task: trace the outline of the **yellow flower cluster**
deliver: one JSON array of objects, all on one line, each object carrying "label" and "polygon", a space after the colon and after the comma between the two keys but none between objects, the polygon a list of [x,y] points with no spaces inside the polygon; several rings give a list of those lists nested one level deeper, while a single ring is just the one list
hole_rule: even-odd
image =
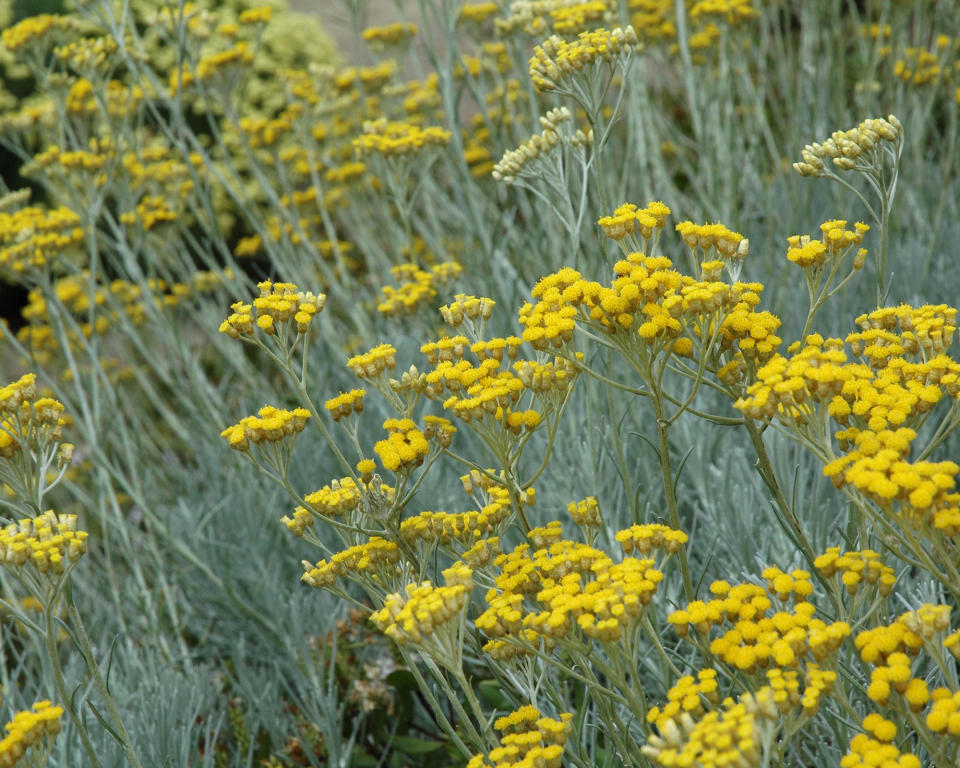
[{"label": "yellow flower cluster", "polygon": [[698,0],[691,7],[689,12],[691,20],[695,22],[701,22],[706,18],[714,17],[729,24],[737,24],[742,21],[758,17],[760,12],[752,6],[752,0]]},{"label": "yellow flower cluster", "polygon": [[39,14],[34,16],[30,16],[15,24],[3,30],[0,34],[0,41],[10,51],[15,51],[41,41],[52,32],[69,29],[75,25],[75,21],[67,16],[58,14]]},{"label": "yellow flower cluster", "polygon": [[[65,98],[64,105],[68,113],[80,116],[95,117],[101,115],[104,110],[109,118],[116,120],[122,119],[138,108],[144,98],[144,92],[138,85],[128,87],[118,80],[109,80],[105,86],[99,86],[99,92],[95,92],[93,83],[85,78],[78,78],[71,86]],[[114,51],[108,49],[96,50],[88,48],[79,50],[57,49],[65,52],[73,58],[88,55],[105,57]],[[97,96],[101,96],[102,102],[98,101]]]},{"label": "yellow flower cluster", "polygon": [[761,575],[765,581],[768,592],[778,598],[782,603],[794,599],[798,602],[804,602],[813,592],[813,587],[810,572],[797,568],[788,574],[775,566],[765,568]]},{"label": "yellow flower cluster", "polygon": [[530,61],[530,78],[537,91],[545,92],[557,89],[563,81],[596,64],[614,64],[624,55],[639,49],[639,40],[632,26],[623,28],[603,29],[581,32],[575,41],[566,41],[554,34],[534,49],[534,54]]},{"label": "yellow flower cluster", "polygon": [[648,554],[654,549],[661,549],[670,554],[678,552],[688,541],[688,537],[686,533],[661,524],[645,524],[641,525],[634,525],[627,529],[619,531],[615,537],[627,555],[636,549],[640,554]]},{"label": "yellow flower cluster", "polygon": [[133,211],[123,212],[119,217],[121,223],[128,225],[138,224],[145,231],[150,231],[159,225],[165,223],[172,223],[178,220],[179,215],[162,196],[148,195],[142,198]]},{"label": "yellow flower cluster", "polygon": [[897,501],[901,506],[901,518],[922,528],[930,527],[952,537],[960,530],[960,512],[957,508],[960,498],[957,494],[949,492],[955,487],[955,479],[960,467],[954,462],[910,461],[906,458],[916,434],[912,429],[902,428],[894,431],[885,429],[877,432],[866,430],[856,432],[853,438],[853,450],[825,466],[824,472],[838,488],[847,485],[853,486],[869,499],[882,508],[889,508]]},{"label": "yellow flower cluster", "polygon": [[346,393],[340,393],[337,397],[329,399],[324,403],[325,407],[330,413],[334,421],[339,421],[355,413],[357,414],[362,413],[364,404],[364,398],[366,394],[366,390],[361,388],[351,390]]},{"label": "yellow flower cluster", "polygon": [[[255,149],[275,146],[283,136],[289,133],[293,128],[294,122],[299,115],[297,109],[288,108],[274,118],[255,117],[245,116],[239,122],[239,127],[245,139],[251,148]],[[311,191],[316,194],[315,190]]]},{"label": "yellow flower cluster", "polygon": [[450,132],[439,127],[431,126],[424,128],[410,122],[389,122],[386,118],[364,122],[363,133],[352,141],[359,154],[376,153],[387,156],[405,156],[419,152],[427,147],[448,145],[450,138]]},{"label": "yellow flower cluster", "polygon": [[[456,583],[445,586],[434,586],[430,581],[408,585],[405,594],[394,593],[387,596],[382,609],[372,614],[370,620],[379,629],[401,645],[421,643],[450,621],[460,616],[468,604],[472,583],[471,579],[466,583]],[[465,569],[467,574],[471,573],[469,569]]]},{"label": "yellow flower cluster", "polygon": [[499,12],[499,5],[491,0],[487,0],[483,2],[466,2],[460,9],[460,15],[457,19],[468,22],[479,23],[487,20]]},{"label": "yellow flower cluster", "polygon": [[448,393],[442,406],[463,421],[509,432],[516,436],[525,430],[531,431],[540,425],[544,413],[531,408],[520,410],[514,408],[528,390],[544,400],[544,407],[551,410],[558,405],[562,395],[573,381],[575,372],[573,365],[559,359],[552,363],[532,363],[528,361],[517,361],[511,370],[501,369],[505,352],[507,359],[515,358],[521,339],[514,337],[480,340],[469,346],[479,361],[476,365],[463,358],[468,346],[468,338],[458,335],[425,344],[420,348],[434,368],[430,373],[413,375],[413,368],[405,381],[417,391],[432,399],[437,399]]},{"label": "yellow flower cluster", "polygon": [[467,768],[560,768],[563,749],[573,730],[573,713],[562,713],[559,720],[543,716],[535,707],[528,705],[494,721],[494,728],[502,734],[498,746],[489,752],[475,755],[468,761]]},{"label": "yellow flower cluster", "polygon": [[429,414],[424,416],[424,436],[428,441],[435,438],[442,448],[447,448],[451,445],[453,436],[457,431],[450,420],[439,416]]},{"label": "yellow flower cluster", "polygon": [[[894,76],[905,82],[918,87],[938,83],[944,74],[944,69],[940,64],[942,53],[936,53],[925,48],[906,46],[903,51],[903,57],[895,62],[893,72]],[[937,41],[937,48],[943,48],[949,45],[949,37],[945,35],[939,35]],[[949,81],[949,70],[946,70],[947,76],[944,80]]]},{"label": "yellow flower cluster", "polygon": [[745,239],[741,234],[730,230],[721,223],[710,223],[699,225],[687,220],[677,224],[675,228],[686,246],[693,250],[700,249],[705,253],[705,259],[709,257],[711,251],[715,251],[717,259],[721,261],[742,261],[748,254],[748,246],[743,246]]},{"label": "yellow flower cluster", "polygon": [[841,547],[830,547],[825,553],[816,558],[814,565],[826,579],[830,579],[837,575],[847,591],[852,595],[857,594],[862,584],[876,585],[880,596],[886,596],[890,594],[896,581],[895,570],[881,562],[879,553],[871,550],[841,552]]},{"label": "yellow flower cluster", "polygon": [[553,32],[559,35],[573,35],[587,29],[595,23],[603,23],[616,19],[616,14],[607,0],[569,0],[565,3],[554,0],[553,5],[549,12],[549,19]]},{"label": "yellow flower cluster", "polygon": [[[844,229],[848,223],[844,220],[829,220],[821,225],[822,239],[814,240],[806,236],[791,236],[788,240],[787,260],[804,269],[811,268],[815,270],[823,266],[830,258],[834,261],[841,259],[855,246],[860,245],[869,226],[861,222],[856,222],[853,230]],[[853,261],[853,269],[860,269],[865,262],[867,251],[860,248]]]},{"label": "yellow flower cluster", "polygon": [[475,570],[483,568],[502,553],[499,537],[490,537],[477,540],[476,543],[464,552],[461,559],[467,566]]},{"label": "yellow flower cluster", "polygon": [[[767,588],[747,583],[732,586],[722,581],[713,583],[710,589],[715,598],[709,601],[693,601],[684,608],[670,614],[668,620],[679,636],[687,636],[691,624],[700,635],[707,636],[712,628],[729,621],[734,626],[710,642],[710,652],[741,671],[750,672],[772,665],[783,668],[792,668],[808,656],[819,662],[836,650],[852,630],[846,622],[827,623],[814,617],[816,607],[805,600],[811,590],[809,575],[802,571],[787,574],[775,568],[766,569]],[[792,611],[783,610],[770,614],[772,603],[767,591],[781,599],[793,598],[796,603]]]},{"label": "yellow flower cluster", "polygon": [[18,413],[23,403],[32,400],[36,397],[36,373],[27,373],[18,379],[0,388],[0,413]]},{"label": "yellow flower cluster", "polygon": [[0,388],[0,459],[11,459],[24,449],[43,448],[51,441],[60,440],[66,421],[63,404],[52,398],[46,397],[36,398],[36,374],[28,373],[19,379]]},{"label": "yellow flower cluster", "polygon": [[[550,645],[576,629],[585,637],[604,642],[616,642],[651,600],[663,575],[654,566],[654,561],[627,557],[617,564],[603,551],[580,543],[567,540],[555,540],[547,546],[531,551],[529,545],[519,545],[511,553],[498,556],[493,562],[501,571],[485,598],[489,607],[476,619],[476,626],[492,639],[483,649],[500,658],[508,658],[512,653],[523,652],[525,645],[543,640]],[[533,595],[537,601],[524,610],[524,597]],[[547,533],[547,540],[555,538],[556,529]]]},{"label": "yellow flower cluster", "polygon": [[478,511],[474,510],[462,513],[450,513],[425,511],[401,521],[400,534],[408,542],[422,541],[428,544],[435,542],[446,544],[454,540],[464,544],[476,544],[480,538],[495,532],[508,517],[511,511],[510,496],[506,489],[494,486],[489,490],[490,502]]},{"label": "yellow flower cluster", "polygon": [[[944,689],[937,689],[931,693],[923,676],[914,677],[912,670],[912,657],[919,653],[925,643],[931,642],[937,634],[945,633],[949,629],[950,615],[950,606],[925,604],[915,611],[907,612],[889,624],[877,626],[860,632],[855,639],[855,645],[865,663],[874,665],[866,692],[868,697],[881,706],[886,706],[892,693],[896,692],[912,712],[919,712],[932,699],[935,703],[930,713],[937,709],[936,702],[952,694]],[[933,723],[927,726],[932,728],[938,724],[935,716]],[[949,636],[942,644],[948,648]]]},{"label": "yellow flower cluster", "polygon": [[945,688],[937,688],[931,694],[932,704],[925,720],[927,727],[933,732],[948,735],[952,737],[960,737],[960,692],[955,692]]},{"label": "yellow flower cluster", "polygon": [[[229,78],[241,71],[252,63],[254,58],[254,53],[246,42],[241,41],[226,50],[205,55],[197,62],[195,73],[196,79],[202,82],[212,80],[216,78]],[[184,85],[192,79],[192,74],[184,70],[183,75]]]},{"label": "yellow flower cluster", "polygon": [[851,739],[848,751],[840,761],[841,768],[921,768],[922,762],[911,752],[903,752],[893,743],[897,730],[894,723],[873,712],[862,721],[866,733],[857,734]]},{"label": "yellow flower cluster", "polygon": [[16,275],[22,275],[32,270],[50,265],[56,267],[56,256],[69,255],[70,249],[79,245],[84,239],[83,230],[79,227],[80,217],[73,211],[64,207],[48,210],[37,207],[28,207],[12,212],[0,211],[0,270],[8,270]]},{"label": "yellow flower cluster", "polygon": [[365,576],[382,585],[390,583],[394,576],[395,567],[400,559],[400,553],[397,543],[375,536],[363,544],[354,546],[333,555],[329,561],[321,560],[314,565],[307,561],[302,561],[304,572],[301,578],[303,582],[314,588],[323,588],[333,586],[338,578],[344,578],[349,574],[353,576]]},{"label": "yellow flower cluster", "polygon": [[363,30],[362,37],[374,50],[381,50],[388,46],[395,46],[407,43],[417,34],[418,29],[415,24],[407,22],[396,22],[388,25],[376,27],[369,27]]},{"label": "yellow flower cluster", "polygon": [[391,267],[391,273],[398,284],[396,288],[386,285],[381,288],[382,300],[377,306],[378,311],[387,316],[393,316],[413,313],[437,295],[437,287],[459,276],[463,268],[455,262],[443,262],[433,266],[427,271],[413,264],[402,264]]},{"label": "yellow flower cluster", "polygon": [[411,419],[397,419],[391,418],[384,421],[383,428],[389,432],[387,439],[379,441],[375,444],[374,449],[385,469],[397,473],[407,471],[421,464],[430,451],[430,446],[424,434],[419,430]]},{"label": "yellow flower cluster", "polygon": [[[949,394],[956,395],[958,390],[958,369],[951,359],[934,360],[935,356],[942,354],[951,346],[957,326],[956,321],[957,309],[946,305],[925,305],[918,307],[903,304],[897,307],[882,308],[856,318],[856,322],[863,332],[850,334],[845,338],[855,356],[865,357],[872,368],[892,367],[893,358],[904,355],[919,356],[933,366],[933,370],[909,368],[909,372],[921,379],[925,373],[929,378],[942,379],[947,386]],[[945,364],[949,370],[940,370]]]},{"label": "yellow flower cluster", "polygon": [[257,415],[245,417],[237,424],[231,426],[222,431],[221,435],[234,450],[248,451],[251,443],[256,445],[265,442],[277,442],[288,436],[302,432],[310,415],[309,411],[303,408],[296,408],[291,411],[267,405],[260,409]]},{"label": "yellow flower cluster", "polygon": [[522,31],[526,35],[542,38],[545,33],[552,31],[559,35],[572,35],[602,24],[614,23],[617,18],[616,5],[611,9],[609,0],[515,0],[509,4],[507,16],[496,20],[497,32],[503,35]]},{"label": "yellow flower cluster", "polygon": [[679,725],[672,720],[668,720],[659,735],[651,735],[642,749],[643,753],[657,764],[663,766],[697,765],[701,768],[720,768],[724,766],[751,766],[761,764],[766,740],[764,733],[769,729],[775,728],[779,712],[775,702],[772,689],[765,687],[753,693],[744,693],[736,703],[731,699],[724,700],[722,709],[710,711],[696,722],[689,714],[681,715]]},{"label": "yellow flower cluster", "polygon": [[6,734],[0,742],[0,765],[7,767],[16,765],[30,747],[36,744],[46,737],[53,737],[61,730],[60,719],[64,711],[62,707],[53,705],[46,699],[35,703],[31,709],[17,712],[12,720],[5,725],[4,730]]},{"label": "yellow flower cluster", "polygon": [[268,280],[257,284],[261,295],[254,299],[252,305],[238,301],[231,306],[233,313],[220,324],[219,331],[235,339],[254,335],[254,324],[270,336],[287,331],[288,326],[295,329],[298,334],[305,334],[314,316],[322,310],[326,301],[326,295],[301,291],[292,283],[276,283]]},{"label": "yellow flower cluster", "polygon": [[635,204],[625,203],[618,207],[612,215],[601,217],[597,222],[607,237],[618,241],[637,232],[645,240],[652,238],[657,231],[661,231],[665,226],[666,218],[671,212],[670,208],[660,201],[650,201],[645,208],[638,208]]},{"label": "yellow flower cluster", "polygon": [[259,7],[249,8],[241,12],[239,16],[239,20],[240,24],[259,25],[269,23],[272,17],[273,8],[270,6],[261,6]]},{"label": "yellow flower cluster", "polygon": [[[358,485],[350,476],[334,480],[329,484],[305,497],[305,501],[313,511],[325,517],[339,516],[349,513],[358,507],[368,488],[363,485]],[[394,488],[381,483],[380,492],[388,502],[392,502],[394,495]]]},{"label": "yellow flower cluster", "polygon": [[693,717],[700,717],[705,711],[705,704],[716,706],[720,701],[716,669],[706,668],[699,671],[695,679],[691,674],[680,677],[667,693],[667,702],[663,707],[653,706],[647,711],[647,722],[655,725],[662,734],[669,720],[679,724],[679,715],[686,713]]},{"label": "yellow flower cluster", "polygon": [[380,344],[367,352],[350,358],[347,362],[347,366],[359,379],[372,379],[378,377],[387,370],[393,370],[396,366],[396,350],[391,344]]},{"label": "yellow flower cluster", "polygon": [[580,501],[570,502],[567,508],[573,522],[577,525],[583,528],[601,528],[602,522],[598,501],[595,497],[591,496]]},{"label": "yellow flower cluster", "polygon": [[836,131],[822,143],[807,144],[801,152],[802,161],[793,164],[793,168],[803,176],[823,176],[825,169],[825,160],[829,158],[835,167],[845,171],[857,168],[857,159],[866,153],[869,155],[879,148],[881,142],[896,143],[902,141],[903,127],[899,120],[893,115],[889,115],[887,119],[873,118],[862,121],[857,127],[846,131]]},{"label": "yellow flower cluster", "polygon": [[[909,461],[907,457],[917,432],[913,429],[946,394],[954,398],[958,392],[960,366],[943,353],[953,339],[955,310],[941,306],[914,307],[883,308],[857,319],[863,330],[846,337],[851,350],[866,362],[848,362],[842,341],[810,335],[803,346],[794,345],[790,359],[777,355],[757,370],[756,379],[736,405],[749,419],[778,419],[830,453],[824,428],[831,418],[845,428],[835,433],[843,454],[826,464],[824,471],[837,487],[851,486],[884,509],[899,501],[901,519],[951,535],[960,531],[960,498],[952,492],[959,467],[953,462]],[[922,358],[917,363],[909,359],[917,354]]]},{"label": "yellow flower cluster", "polygon": [[87,532],[77,529],[77,516],[66,514],[57,515],[51,509],[33,518],[25,518],[0,530],[0,563],[8,567],[19,568],[28,564],[41,573],[62,574],[68,562],[76,562],[86,551]]},{"label": "yellow flower cluster", "polygon": [[[526,327],[522,338],[536,348],[560,347],[572,340],[577,318],[599,331],[610,334],[633,334],[640,339],[643,348],[667,349],[679,355],[691,355],[695,338],[699,344],[702,326],[719,325],[721,350],[731,349],[736,344],[744,357],[764,360],[775,351],[781,340],[774,332],[779,326],[780,320],[769,313],[754,311],[762,286],[754,283],[729,283],[695,279],[673,270],[671,261],[665,257],[648,257],[641,253],[634,253],[614,265],[615,278],[609,287],[582,279],[580,273],[568,267],[541,279],[531,292],[537,304],[525,303],[519,310],[519,320]],[[681,337],[685,326],[696,328],[691,337]]]},{"label": "yellow flower cluster", "polygon": [[[819,707],[820,701],[824,695],[828,695],[832,690],[837,678],[837,671],[821,669],[819,665],[812,663],[807,663],[805,671],[805,680],[806,684],[801,701],[801,705],[805,713],[809,716],[815,714]],[[768,675],[772,674],[773,670],[769,670]]]}]

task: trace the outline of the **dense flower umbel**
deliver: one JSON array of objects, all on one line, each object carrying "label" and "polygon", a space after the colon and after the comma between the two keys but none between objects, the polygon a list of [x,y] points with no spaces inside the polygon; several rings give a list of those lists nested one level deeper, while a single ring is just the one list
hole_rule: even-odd
[{"label": "dense flower umbel", "polygon": [[475,755],[468,761],[466,768],[560,768],[562,751],[573,730],[573,713],[562,713],[559,720],[543,716],[535,707],[528,705],[494,721],[494,728],[502,734],[498,746],[489,752]]},{"label": "dense flower umbel", "polygon": [[894,570],[882,562],[878,553],[872,550],[841,552],[841,547],[831,547],[814,561],[814,565],[827,579],[838,575],[846,590],[852,595],[857,593],[862,585],[876,585],[880,596],[888,596],[897,580]]},{"label": "dense flower umbel", "polygon": [[385,469],[394,472],[403,472],[421,464],[430,451],[430,446],[425,436],[410,419],[396,419],[392,418],[385,421],[383,426],[389,433],[387,439],[379,441],[375,444],[374,449]]},{"label": "dense flower umbel", "polygon": [[686,675],[680,678],[667,693],[667,703],[662,707],[653,706],[647,712],[647,722],[655,724],[661,733],[665,730],[668,721],[673,720],[677,725],[680,714],[687,713],[695,718],[702,715],[706,706],[717,706],[720,702],[716,669],[701,669],[695,678],[691,675]]},{"label": "dense flower umbel", "polygon": [[[846,229],[847,222],[843,220],[828,220],[821,225],[821,240],[813,240],[806,236],[791,236],[788,240],[787,260],[802,268],[815,270],[822,267],[829,261],[833,263],[840,260],[855,246],[859,246],[870,227],[862,222],[856,222],[853,230]],[[860,248],[853,262],[854,269],[860,269],[865,262],[866,250]]]},{"label": "dense flower umbel", "polygon": [[953,642],[953,634],[938,642],[949,629],[951,606],[925,604],[915,611],[907,612],[889,624],[877,626],[860,632],[855,639],[855,645],[865,663],[873,665],[866,695],[880,706],[887,706],[894,694],[913,712],[918,713],[932,700],[927,719],[927,727],[933,732],[943,732],[949,727],[951,735],[960,735],[960,726],[951,721],[952,710],[949,704],[940,703],[954,695],[952,691],[942,688],[930,691],[923,672],[919,670],[915,676],[913,669],[914,659],[924,647],[937,658],[941,652],[939,646],[949,648]]},{"label": "dense flower umbel", "polygon": [[12,212],[0,211],[0,272],[8,271],[16,276],[21,276],[34,270],[49,266],[59,271],[69,265],[65,264],[58,265],[58,258],[69,256],[84,240],[84,232],[80,226],[80,217],[74,211],[64,207],[49,210],[37,207],[28,207]]},{"label": "dense flower umbel", "polygon": [[670,208],[660,201],[650,201],[645,208],[639,208],[631,203],[625,203],[617,208],[612,215],[600,217],[597,222],[606,236],[621,243],[621,247],[630,247],[628,252],[640,250],[640,246],[636,238],[637,233],[644,240],[644,250],[650,253],[654,253],[656,241],[666,224],[666,218],[671,212]]},{"label": "dense flower umbel", "polygon": [[473,544],[481,537],[494,533],[507,518],[511,510],[509,491],[501,487],[493,487],[489,489],[490,503],[477,510],[460,513],[453,513],[425,511],[401,521],[400,529],[401,537],[412,543],[419,541],[429,545],[436,541],[446,545],[455,540],[463,544]]},{"label": "dense flower umbel", "polygon": [[381,288],[382,299],[377,306],[378,311],[387,316],[395,316],[413,313],[437,295],[437,287],[457,277],[461,271],[461,267],[455,262],[445,262],[431,266],[427,271],[413,264],[403,264],[392,267],[391,272],[399,287],[386,285]]},{"label": "dense flower umbel", "polygon": [[[731,586],[726,582],[715,582],[711,585],[712,601],[693,601],[683,609],[671,613],[668,620],[680,636],[687,636],[691,624],[700,635],[706,636],[713,628],[729,622],[732,627],[709,642],[711,653],[741,671],[751,673],[769,666],[791,668],[807,658],[820,662],[838,648],[852,630],[846,622],[827,623],[814,617],[816,607],[805,600],[812,592],[811,576],[805,571],[782,572],[775,567],[764,570],[767,588],[747,583]],[[773,603],[771,595],[785,602],[790,599],[795,601],[792,611],[784,610],[772,612]]]},{"label": "dense flower umbel", "polygon": [[386,47],[400,45],[406,43],[417,34],[418,30],[415,24],[407,22],[397,22],[388,25],[376,27],[369,27],[363,30],[362,38],[374,50],[381,50]]},{"label": "dense flower umbel", "polygon": [[254,299],[252,305],[239,302],[232,305],[233,313],[221,324],[219,331],[235,338],[242,336],[252,336],[254,332],[254,324],[270,336],[290,328],[301,334],[305,333],[313,317],[323,309],[326,299],[325,294],[315,294],[298,290],[296,285],[289,283],[274,283],[268,280],[257,284],[261,295]]},{"label": "dense flower umbel", "polygon": [[[777,355],[757,370],[756,379],[736,405],[749,418],[777,420],[809,441],[827,456],[835,456],[823,469],[837,487],[851,486],[881,508],[895,507],[903,521],[953,536],[960,530],[960,498],[953,491],[958,467],[954,462],[907,459],[918,428],[930,410],[946,397],[955,398],[960,390],[960,366],[944,353],[954,337],[956,310],[942,305],[915,308],[903,305],[874,311],[857,319],[862,330],[846,336],[846,344],[860,362],[849,361],[842,340],[810,335],[803,346],[793,345],[791,359]],[[844,428],[833,433],[841,449],[838,457],[827,429],[831,419]]]},{"label": "dense flower umbel", "polygon": [[76,562],[86,551],[87,532],[77,529],[77,515],[62,514],[58,516],[51,509],[34,518],[25,518],[0,530],[0,563],[9,568],[19,569],[26,566],[42,574],[61,574],[69,562]]},{"label": "dense flower umbel", "polygon": [[382,631],[401,645],[410,643],[419,644],[444,624],[458,617],[467,605],[472,584],[470,569],[466,569],[466,583],[456,583],[446,586],[435,586],[429,581],[407,586],[405,595],[395,593],[387,596],[382,609],[372,614],[370,620]]},{"label": "dense flower umbel", "polygon": [[346,393],[340,393],[337,397],[327,400],[324,405],[327,410],[331,415],[335,422],[354,413],[358,414],[363,411],[363,404],[366,390],[360,388],[351,390]]},{"label": "dense flower umbel", "polygon": [[[322,516],[326,517],[347,515],[359,506],[369,487],[361,480],[359,484],[352,478],[348,476],[333,481],[328,485],[306,496],[304,500],[313,511]],[[381,484],[380,491],[389,503],[394,499],[394,488]]]},{"label": "dense flower umbel", "polygon": [[449,143],[450,131],[433,126],[422,128],[410,122],[388,122],[385,117],[375,121],[366,122],[363,127],[364,134],[354,139],[354,145],[360,154],[377,153],[388,156],[409,155],[431,146],[443,146]]},{"label": "dense flower umbel", "polygon": [[61,731],[60,719],[64,711],[62,707],[52,705],[50,701],[44,700],[35,703],[31,709],[17,712],[12,720],[4,726],[6,734],[0,742],[0,765],[10,768],[18,763],[31,747],[43,745],[44,737],[53,737]]},{"label": "dense flower umbel", "polygon": [[776,728],[779,713],[772,688],[764,687],[754,693],[744,693],[736,703],[731,699],[726,700],[722,709],[711,711],[696,721],[688,714],[681,715],[679,727],[672,719],[667,721],[659,736],[652,735],[642,749],[646,755],[660,766],[698,765],[702,768],[720,768],[724,766],[753,766],[762,764],[765,749],[771,743],[766,734]]},{"label": "dense flower umbel", "polygon": [[642,253],[632,253],[614,265],[615,278],[608,287],[582,278],[579,272],[568,267],[541,279],[531,292],[537,303],[527,303],[520,308],[519,319],[524,328],[523,339],[537,349],[562,348],[571,341],[578,322],[605,336],[614,336],[617,344],[643,362],[664,351],[689,356],[696,347],[706,344],[711,355],[730,350],[752,360],[767,360],[782,341],[775,333],[780,324],[780,320],[766,312],[755,312],[762,285],[696,279],[677,272],[667,257],[649,257]]},{"label": "dense flower umbel", "polygon": [[851,739],[848,753],[841,759],[840,768],[920,768],[922,762],[911,752],[903,752],[892,742],[896,739],[897,731],[895,723],[882,717],[875,712],[865,717],[862,724],[866,733],[858,734]]},{"label": "dense flower umbel", "polygon": [[822,176],[825,170],[825,161],[829,158],[837,169],[845,171],[864,166],[861,157],[879,151],[882,142],[895,143],[902,141],[903,127],[899,120],[891,114],[887,119],[875,118],[864,120],[856,127],[847,131],[835,131],[825,142],[806,145],[802,151],[802,162],[794,163],[793,168],[803,176]]},{"label": "dense flower umbel", "polygon": [[359,379],[370,379],[380,376],[388,370],[393,370],[396,366],[396,350],[391,344],[380,344],[365,353],[351,357],[347,362],[347,366]]},{"label": "dense flower umbel", "polygon": [[580,543],[561,539],[562,532],[559,522],[530,532],[530,537],[537,549],[531,550],[528,545],[517,546],[510,554],[498,556],[493,563],[501,571],[485,598],[489,607],[476,619],[476,626],[492,639],[484,648],[497,658],[507,658],[542,639],[549,644],[564,639],[570,632],[580,632],[586,637],[604,642],[615,642],[650,601],[663,577],[652,561],[628,557],[616,564],[604,551]]},{"label": "dense flower umbel", "polygon": [[12,459],[23,450],[40,449],[61,438],[66,421],[63,404],[53,398],[36,396],[36,374],[29,373],[0,389],[0,459]]},{"label": "dense flower umbel", "polygon": [[615,63],[623,56],[638,49],[639,43],[636,33],[630,25],[625,28],[601,29],[580,33],[575,41],[566,41],[554,35],[535,47],[533,56],[530,61],[530,74],[534,87],[541,92],[554,90],[586,68],[598,65]]},{"label": "dense flower umbel", "polygon": [[338,578],[368,578],[381,585],[392,583],[396,565],[400,559],[400,553],[397,543],[375,536],[363,544],[354,546],[333,555],[329,561],[321,560],[314,565],[307,561],[302,561],[304,572],[301,578],[304,583],[316,588],[329,587],[335,584]]},{"label": "dense flower umbel", "polygon": [[237,424],[231,426],[222,431],[221,435],[234,450],[248,451],[251,443],[257,445],[263,442],[278,442],[289,436],[302,432],[310,415],[309,411],[303,408],[296,408],[291,411],[267,405],[260,409],[257,415],[245,417]]},{"label": "dense flower umbel", "polygon": [[621,544],[625,553],[630,554],[636,549],[639,553],[646,555],[654,549],[662,549],[668,553],[674,553],[680,550],[689,539],[685,532],[673,529],[661,524],[644,524],[631,526],[631,528],[619,531],[615,538]]}]

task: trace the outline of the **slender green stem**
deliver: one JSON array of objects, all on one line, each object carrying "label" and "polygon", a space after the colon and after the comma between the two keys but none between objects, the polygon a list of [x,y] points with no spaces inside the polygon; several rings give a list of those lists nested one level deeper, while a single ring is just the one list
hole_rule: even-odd
[{"label": "slender green stem", "polygon": [[73,707],[73,696],[66,683],[59,657],[59,652],[56,646],[56,639],[59,635],[54,616],[59,601],[54,599],[45,606],[44,616],[45,642],[53,673],[56,686],[62,699],[64,706],[80,737],[82,745],[93,768],[100,768],[100,763],[95,752],[85,725]]}]

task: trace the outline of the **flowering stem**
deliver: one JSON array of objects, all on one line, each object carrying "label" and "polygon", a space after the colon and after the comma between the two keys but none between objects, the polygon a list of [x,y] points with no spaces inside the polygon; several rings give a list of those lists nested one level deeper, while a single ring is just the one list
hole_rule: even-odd
[{"label": "flowering stem", "polygon": [[[657,423],[658,445],[658,454],[666,502],[671,526],[678,530],[682,529],[675,489],[673,473],[669,452],[669,442],[668,437],[669,423],[665,417],[662,398],[658,395],[653,398]],[[685,594],[687,601],[694,601],[696,593],[691,578],[689,563],[685,550],[681,549],[679,553],[679,559]]]},{"label": "flowering stem", "polygon": [[100,768],[100,764],[92,745],[87,729],[75,710],[73,703],[73,696],[67,687],[59,657],[59,653],[56,647],[56,639],[58,632],[54,622],[55,607],[58,601],[55,596],[45,607],[44,614],[44,620],[45,642],[48,655],[50,659],[56,686],[62,699],[64,706],[77,730],[86,753],[93,768]]},{"label": "flowering stem", "polygon": [[72,623],[77,632],[85,662],[108,713],[112,728],[112,733],[119,742],[129,763],[134,768],[143,768],[139,758],[135,752],[128,733],[115,701],[101,674],[82,618],[73,601],[71,586],[68,582],[65,592],[66,603]]}]

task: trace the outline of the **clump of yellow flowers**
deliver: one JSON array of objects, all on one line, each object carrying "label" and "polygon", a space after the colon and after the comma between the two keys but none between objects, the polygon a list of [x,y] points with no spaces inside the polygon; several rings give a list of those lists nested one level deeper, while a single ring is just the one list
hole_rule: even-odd
[{"label": "clump of yellow flowers", "polygon": [[69,563],[76,562],[85,553],[87,532],[77,529],[77,519],[75,515],[62,514],[58,516],[51,509],[36,517],[24,519],[18,523],[9,525],[0,530],[0,560],[6,568],[19,570],[26,566],[36,570],[37,574],[62,574]]},{"label": "clump of yellow flowers", "polygon": [[60,719],[64,712],[62,707],[53,705],[49,700],[42,700],[35,703],[31,709],[17,712],[12,720],[4,726],[5,735],[0,741],[0,764],[11,768],[19,763],[27,755],[32,753],[30,764],[45,764],[47,757],[52,749],[53,741],[61,728]]}]

